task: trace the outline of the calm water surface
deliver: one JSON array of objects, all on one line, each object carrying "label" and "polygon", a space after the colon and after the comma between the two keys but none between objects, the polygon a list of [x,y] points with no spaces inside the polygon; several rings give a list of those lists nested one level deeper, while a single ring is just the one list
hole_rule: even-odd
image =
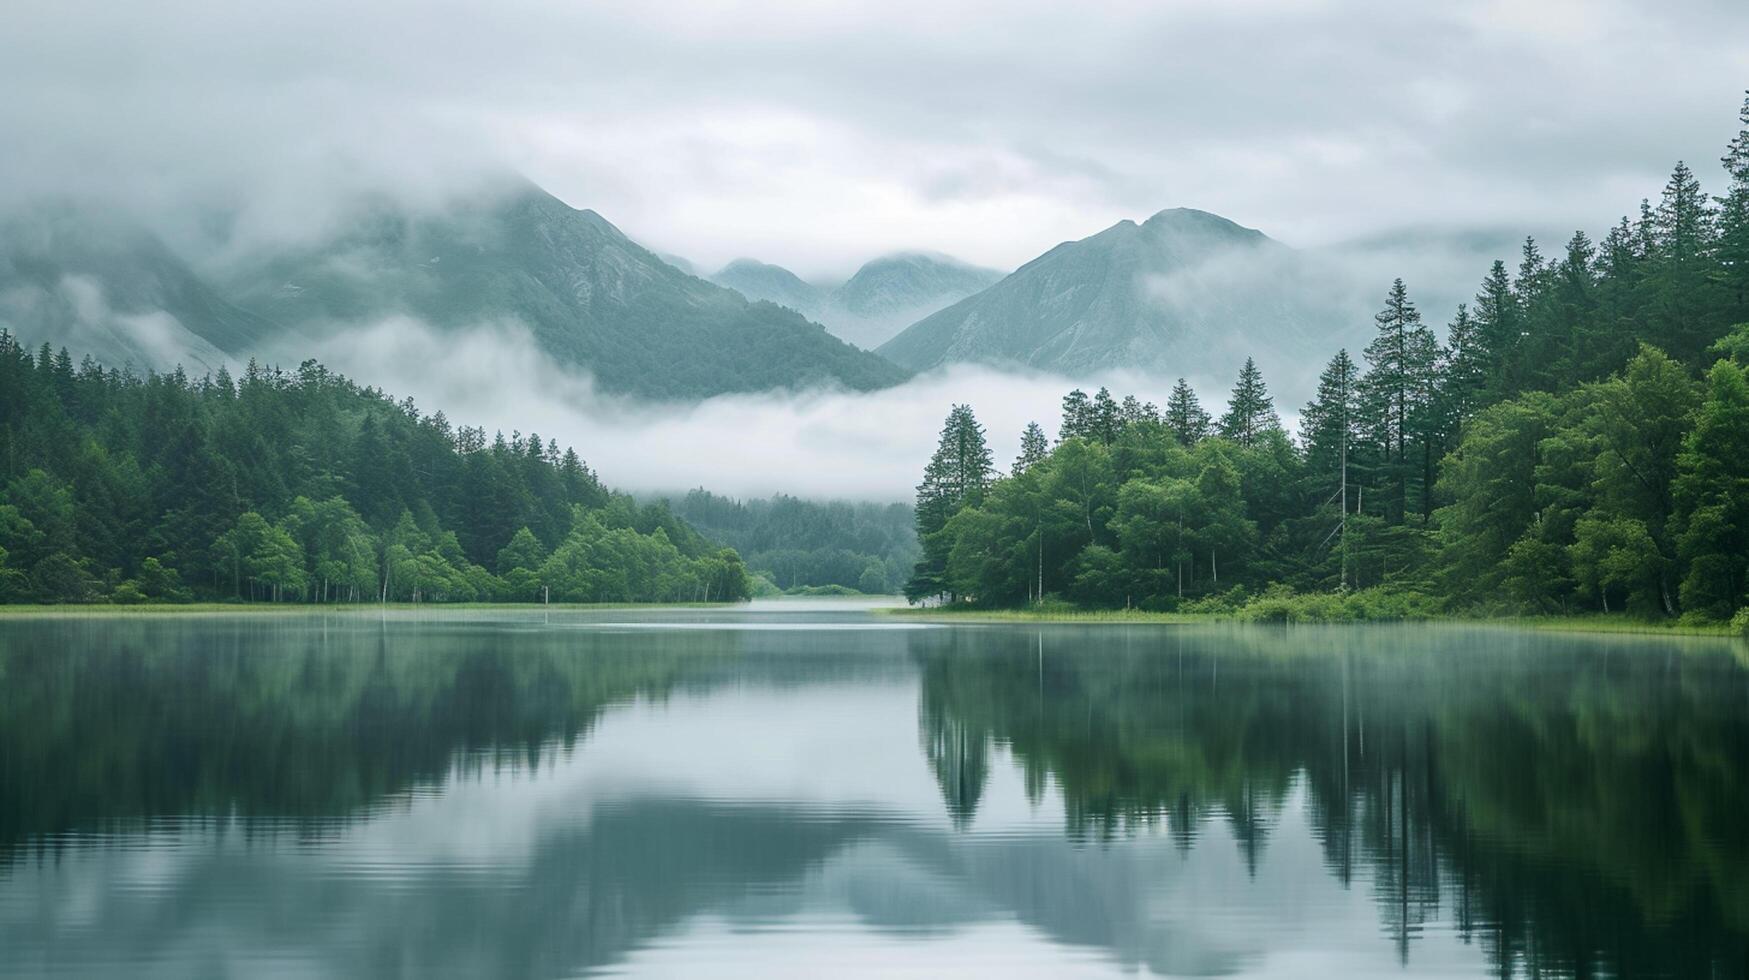
[{"label": "calm water surface", "polygon": [[1749,976],[1749,652],[1729,642],[1548,635],[1448,626],[1340,628],[924,625],[822,602],[722,610],[578,613],[499,612],[0,620],[0,975],[226,976],[952,976]]}]

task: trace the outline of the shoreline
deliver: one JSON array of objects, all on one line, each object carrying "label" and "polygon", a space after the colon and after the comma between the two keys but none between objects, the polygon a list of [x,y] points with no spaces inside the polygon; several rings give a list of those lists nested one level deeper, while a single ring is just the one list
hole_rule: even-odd
[{"label": "shoreline", "polygon": [[731,609],[748,606],[748,602],[726,603],[508,603],[478,602],[439,603],[434,602],[348,603],[311,604],[295,603],[192,603],[83,604],[22,604],[0,605],[0,618],[49,618],[187,615],[306,615],[319,613],[350,614],[373,612],[454,611],[502,611],[511,612],[558,611],[573,612],[629,610],[698,609]]},{"label": "shoreline", "polygon": [[1732,638],[1735,634],[1728,623],[1700,624],[1665,623],[1635,619],[1624,614],[1584,614],[1580,615],[1503,617],[1435,616],[1420,618],[1335,620],[1291,622],[1266,622],[1223,613],[1185,613],[1136,610],[1024,609],[952,609],[904,607],[878,610],[880,614],[944,623],[1103,625],[1193,625],[1227,623],[1254,625],[1301,626],[1392,624],[1427,624],[1511,627],[1530,631]]}]

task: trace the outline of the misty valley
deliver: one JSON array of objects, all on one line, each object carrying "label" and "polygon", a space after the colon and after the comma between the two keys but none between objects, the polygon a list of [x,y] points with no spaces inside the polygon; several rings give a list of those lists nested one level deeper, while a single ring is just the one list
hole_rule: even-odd
[{"label": "misty valley", "polygon": [[1371,5],[916,3],[519,4],[497,11],[312,0],[295,10],[181,1],[0,10],[0,454],[0,977],[1749,977],[1749,98],[1729,122],[1749,55],[1749,7],[1708,3]]}]

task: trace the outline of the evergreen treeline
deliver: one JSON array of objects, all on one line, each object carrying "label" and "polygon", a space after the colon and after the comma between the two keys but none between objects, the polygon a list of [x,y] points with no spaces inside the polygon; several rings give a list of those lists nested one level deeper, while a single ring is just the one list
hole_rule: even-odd
[{"label": "evergreen treeline", "polygon": [[244,599],[285,601],[596,601],[735,600],[747,597],[751,583],[736,552],[712,544],[661,505],[639,506],[628,496],[608,492],[576,453],[534,435],[491,438],[481,428],[453,427],[441,412],[429,415],[306,361],[294,374],[252,364],[237,381],[224,370],[203,378],[108,369],[44,347],[34,356],[0,331],[0,600],[49,602]]},{"label": "evergreen treeline", "polygon": [[1397,280],[1375,319],[1377,332],[1358,360],[1339,350],[1322,373],[1317,395],[1302,413],[1297,442],[1283,430],[1262,376],[1248,359],[1224,415],[1213,419],[1181,379],[1164,407],[1072,391],[1054,447],[1034,424],[1008,476],[998,476],[970,407],[955,406],[917,493],[917,523],[925,551],[906,593],[1010,606],[1058,594],[1090,605],[1172,608],[1187,600],[1228,605],[1273,585],[1280,594],[1376,588],[1387,614],[1444,607],[1552,611],[1594,609],[1724,620],[1745,604],[1749,545],[1749,104],[1745,102],[1740,132],[1723,157],[1730,183],[1723,197],[1708,198],[1689,169],[1679,162],[1657,203],[1642,202],[1638,219],[1624,218],[1596,244],[1581,231],[1552,260],[1527,238],[1515,273],[1497,260],[1482,281],[1473,306],[1459,306],[1441,341]]},{"label": "evergreen treeline", "polygon": [[784,495],[741,501],[697,488],[673,504],[676,515],[711,538],[736,549],[752,572],[769,580],[771,586],[780,591],[835,587],[872,594],[891,594],[899,592],[919,555],[911,508],[905,505],[839,501],[815,502]]}]

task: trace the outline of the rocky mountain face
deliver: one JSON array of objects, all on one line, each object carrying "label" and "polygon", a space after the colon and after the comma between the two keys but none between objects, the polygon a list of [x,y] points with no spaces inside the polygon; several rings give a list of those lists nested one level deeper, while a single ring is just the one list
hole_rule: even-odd
[{"label": "rocky mountain face", "polygon": [[30,214],[0,248],[0,312],[28,340],[50,340],[111,361],[133,357],[158,367],[177,362],[204,364],[243,356],[284,335],[329,336],[393,315],[406,315],[445,329],[511,322],[525,325],[541,348],[566,365],[588,370],[605,391],[662,399],[690,399],[725,393],[830,384],[855,389],[873,389],[902,381],[907,372],[868,352],[850,346],[794,312],[691,276],[640,247],[594,211],[574,209],[534,186],[520,183],[437,210],[412,210],[381,201],[362,208],[342,230],[314,244],[256,250],[200,277],[150,234],[86,222],[73,226]]},{"label": "rocky mountain face", "polygon": [[999,271],[973,266],[947,256],[922,252],[902,252],[876,258],[863,265],[850,279],[833,287],[808,283],[782,267],[743,258],[731,263],[713,277],[714,281],[737,290],[750,299],[762,299],[784,305],[826,326],[835,336],[860,346],[875,347],[918,319],[985,288],[1003,278]]},{"label": "rocky mountain face", "polygon": [[955,362],[1019,366],[1078,376],[1113,368],[1149,370],[1216,383],[1230,379],[1246,356],[1255,356],[1267,375],[1303,375],[1307,357],[1320,361],[1335,349],[1330,343],[1353,327],[1348,297],[1321,284],[1317,263],[1258,232],[1211,213],[1171,208],[1140,223],[1126,220],[1088,238],[1059,245],[990,287],[918,321],[877,349],[880,354],[916,372]]}]

